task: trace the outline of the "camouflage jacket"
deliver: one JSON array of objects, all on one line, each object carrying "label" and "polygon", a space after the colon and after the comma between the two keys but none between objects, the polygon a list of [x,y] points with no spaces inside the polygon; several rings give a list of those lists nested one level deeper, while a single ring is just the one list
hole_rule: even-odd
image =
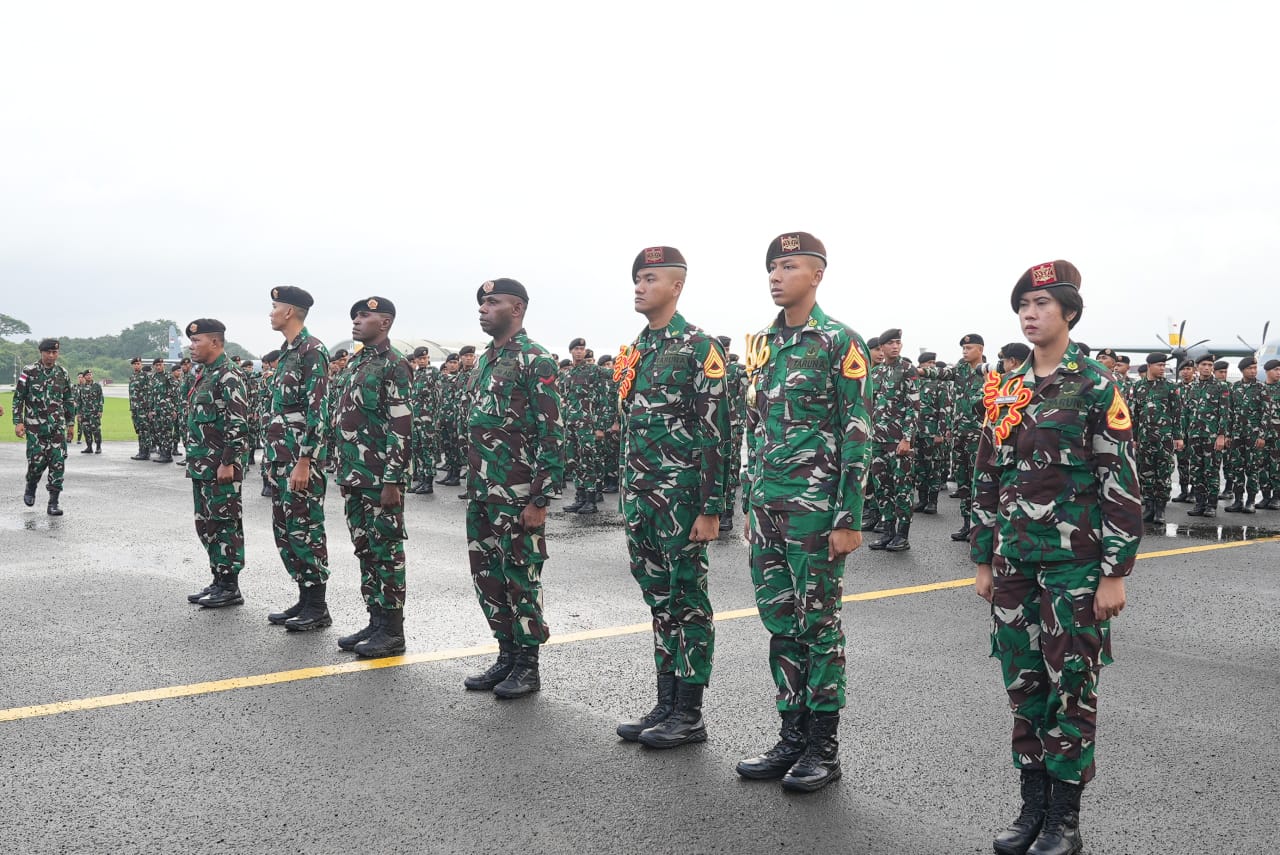
[{"label": "camouflage jacket", "polygon": [[104,397],[101,384],[95,381],[78,388],[80,395],[77,411],[82,417],[96,418],[102,415],[104,407]]},{"label": "camouflage jacket", "polygon": [[130,374],[128,385],[128,395],[131,412],[136,415],[141,416],[148,410],[147,397],[147,383],[150,376],[141,370]]},{"label": "camouflage jacket", "polygon": [[176,387],[168,371],[162,369],[159,373],[152,371],[153,376],[148,384],[149,402],[149,411],[156,414],[156,418],[165,419],[172,418],[176,405]]},{"label": "camouflage jacket", "polygon": [[745,427],[747,403],[746,398],[747,377],[745,368],[741,363],[730,361],[726,369],[726,396],[728,404],[730,430],[736,432],[744,431]]},{"label": "camouflage jacket", "polygon": [[57,362],[47,368],[41,361],[23,367],[17,379],[12,400],[12,420],[14,425],[24,424],[27,432],[38,437],[56,439],[65,435],[67,426],[73,423],[76,414],[74,388],[65,369]]},{"label": "camouflage jacket", "polygon": [[1153,381],[1146,378],[1138,378],[1127,396],[1133,420],[1133,432],[1138,443],[1144,445],[1161,444],[1182,439],[1182,400],[1176,385],[1165,378]]},{"label": "camouflage jacket", "polygon": [[1137,382],[1141,382],[1142,378],[1135,378],[1127,373],[1121,374],[1114,371],[1112,373],[1115,384],[1120,391],[1125,400],[1130,403],[1134,388]]},{"label": "camouflage jacket", "polygon": [[198,377],[194,369],[192,370],[183,372],[179,386],[179,402],[185,417],[189,412],[191,404],[191,397],[195,386],[198,381]]},{"label": "camouflage jacket", "polygon": [[984,418],[983,388],[989,372],[996,367],[985,363],[972,366],[962,360],[955,365],[940,369],[925,369],[925,377],[934,377],[951,383],[947,395],[951,402],[949,429],[956,433],[976,433],[981,430]]},{"label": "camouflage jacket", "polygon": [[1280,440],[1280,382],[1268,383],[1264,386],[1267,395],[1267,406],[1264,421],[1265,425],[1264,429],[1265,439],[1272,443]]},{"label": "camouflage jacket", "polygon": [[1246,382],[1242,379],[1231,385],[1231,420],[1227,433],[1235,443],[1252,445],[1262,434],[1267,415],[1268,401],[1267,392],[1263,383],[1258,381]]},{"label": "camouflage jacket", "polygon": [[304,327],[293,340],[285,343],[269,385],[271,398],[264,442],[264,458],[268,463],[291,464],[306,456],[316,462],[325,460],[328,426],[326,422],[326,398],[329,355],[323,344]]},{"label": "camouflage jacket", "polygon": [[467,412],[469,440],[468,456],[468,493],[471,500],[522,506],[532,497],[546,495],[552,484],[562,480],[564,429],[560,413],[560,396],[556,388],[556,366],[545,348],[530,340],[522,328],[499,350],[491,340],[482,355],[476,370],[475,403]]},{"label": "camouflage jacket", "polygon": [[987,412],[975,463],[975,499],[972,515],[971,558],[974,563],[990,564],[994,554],[1036,563],[1099,561],[1103,576],[1124,576],[1130,574],[1143,530],[1130,412],[1110,373],[1099,363],[1081,356],[1075,343],[1070,344],[1056,372],[1036,382],[1032,359],[1002,377],[991,374],[985,395]]},{"label": "camouflage jacket", "polygon": [[218,465],[234,465],[234,480],[241,481],[243,474],[243,460],[250,447],[247,418],[249,403],[243,378],[233,361],[224,353],[203,368],[190,395],[190,408],[187,416],[186,475],[193,480],[215,480]]},{"label": "camouflage jacket", "polygon": [[832,512],[832,529],[859,528],[861,521],[865,475],[871,452],[869,414],[872,385],[868,368],[870,357],[862,337],[815,305],[807,322],[798,329],[788,329],[782,312],[757,336],[747,355],[748,395],[756,396],[747,408],[748,482],[744,489],[744,505],[796,512]]},{"label": "camouflage jacket", "polygon": [[874,391],[872,407],[872,441],[876,444],[895,444],[902,441],[913,442],[918,432],[921,406],[917,380],[916,368],[910,360],[900,357],[896,363],[885,362],[872,368],[872,384]]},{"label": "camouflage jacket", "polygon": [[920,406],[918,428],[918,434],[921,439],[931,439],[944,435],[947,430],[947,383],[935,377],[925,376],[916,379]]},{"label": "camouflage jacket", "polygon": [[412,379],[412,414],[415,423],[426,425],[435,424],[439,418],[440,404],[440,372],[432,365],[414,372]]},{"label": "camouflage jacket", "polygon": [[1189,439],[1195,438],[1204,439],[1229,434],[1231,419],[1231,386],[1228,382],[1211,378],[1207,380],[1197,380],[1187,385],[1182,418],[1183,436]]},{"label": "camouflage jacket", "polygon": [[[441,426],[452,426],[458,421],[460,410],[460,399],[461,387],[458,381],[458,373],[448,374],[441,370],[439,378],[439,417]],[[451,441],[450,433],[453,427],[449,427],[448,430],[442,432],[441,441]]]},{"label": "camouflage jacket", "polygon": [[623,494],[657,490],[687,492],[702,514],[722,514],[725,500],[723,445],[729,434],[725,357],[717,342],[677,312],[662,330],[645,327],[630,346],[622,348],[614,364],[619,386],[623,451]]},{"label": "camouflage jacket", "polygon": [[567,425],[586,424],[596,430],[600,417],[599,411],[602,400],[603,379],[598,366],[593,361],[585,360],[583,362],[572,366],[567,371],[562,384],[562,400],[564,407],[564,420]]},{"label": "camouflage jacket", "polygon": [[476,367],[469,369],[460,369],[456,376],[456,400],[457,412],[455,418],[456,430],[465,443],[468,432],[468,414],[475,401],[476,387],[479,379],[478,362]]},{"label": "camouflage jacket", "polygon": [[339,434],[337,438],[337,483],[347,488],[367,490],[379,489],[386,484],[403,485],[406,481],[406,467],[408,463],[412,417],[409,406],[412,367],[406,359],[386,341],[380,347],[365,346],[352,356],[341,383],[335,411],[335,421]]}]

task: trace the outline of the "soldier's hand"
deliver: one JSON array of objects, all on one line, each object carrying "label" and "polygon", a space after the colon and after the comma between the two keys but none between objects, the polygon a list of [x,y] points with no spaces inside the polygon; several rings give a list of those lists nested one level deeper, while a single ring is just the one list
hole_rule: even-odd
[{"label": "soldier's hand", "polygon": [[942,436],[934,437],[934,445],[940,445],[944,442],[944,438]]},{"label": "soldier's hand", "polygon": [[1255,440],[1255,448],[1260,449],[1264,448],[1265,444],[1265,439],[1261,437]]},{"label": "soldier's hand", "polygon": [[1118,615],[1126,605],[1124,582],[1124,577],[1116,576],[1104,576],[1100,580],[1094,599],[1094,614],[1096,619],[1100,621],[1109,619]]},{"label": "soldier's hand", "polygon": [[975,593],[986,601],[991,602],[993,595],[993,574],[991,564],[978,564],[975,582]]},{"label": "soldier's hand", "polygon": [[291,471],[288,480],[288,487],[291,492],[302,492],[307,489],[310,479],[310,470],[311,462],[310,458],[302,457]]},{"label": "soldier's hand", "polygon": [[714,514],[699,514],[695,520],[690,535],[690,542],[701,543],[709,542],[718,538],[719,530],[719,516]]},{"label": "soldier's hand", "polygon": [[1180,452],[1184,450],[1185,444],[1183,440],[1174,440],[1174,447],[1175,451]]},{"label": "soldier's hand", "polygon": [[20,423],[15,426],[15,433],[17,437],[21,438],[25,437],[26,430],[24,424]]},{"label": "soldier's hand", "polygon": [[596,439],[603,439],[605,436],[605,430],[595,430],[594,435]]},{"label": "soldier's hand", "polygon": [[1225,435],[1219,435],[1216,439],[1214,445],[1214,451],[1222,451],[1225,447],[1227,441]]},{"label": "soldier's hand", "polygon": [[402,501],[402,495],[400,486],[395,484],[384,484],[381,491],[380,498],[380,506],[385,510],[393,510],[399,507]]},{"label": "soldier's hand", "polygon": [[545,524],[547,513],[547,507],[540,508],[528,503],[522,510],[519,518],[521,526],[525,531],[529,531],[541,528]]},{"label": "soldier's hand", "polygon": [[223,485],[233,483],[235,474],[235,467],[231,464],[221,464],[217,467],[216,474],[216,479],[217,483]]},{"label": "soldier's hand", "polygon": [[856,529],[836,529],[831,532],[829,538],[828,559],[833,561],[843,558],[861,546],[862,540],[861,531]]},{"label": "soldier's hand", "polygon": [[910,441],[906,440],[903,440],[898,444],[896,452],[898,456],[906,456],[912,454],[912,447]]}]

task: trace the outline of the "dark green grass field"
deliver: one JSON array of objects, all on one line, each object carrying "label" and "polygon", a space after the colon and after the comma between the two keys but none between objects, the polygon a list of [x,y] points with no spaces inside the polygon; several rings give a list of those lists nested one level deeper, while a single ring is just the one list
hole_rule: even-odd
[{"label": "dark green grass field", "polygon": [[[132,425],[127,398],[108,398],[104,399],[104,409],[102,423],[103,441],[124,440],[136,441],[137,437]],[[0,423],[0,441],[13,442],[21,441],[14,435],[12,417],[12,392],[0,393],[0,405],[4,410],[4,415]]]}]

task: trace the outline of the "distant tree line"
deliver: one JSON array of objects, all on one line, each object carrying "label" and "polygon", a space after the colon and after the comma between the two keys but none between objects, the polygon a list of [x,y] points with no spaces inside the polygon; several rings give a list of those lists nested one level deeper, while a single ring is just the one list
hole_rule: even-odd
[{"label": "distant tree line", "polygon": [[[68,372],[74,375],[86,369],[93,369],[95,380],[114,383],[126,382],[132,371],[128,361],[135,355],[147,360],[168,356],[168,331],[173,321],[161,319],[136,323],[117,334],[88,338],[58,337],[61,345],[61,361]],[[39,359],[38,339],[30,337],[31,331],[27,323],[0,313],[0,384],[13,384],[18,369]],[[240,358],[254,358],[253,354],[238,344],[228,341],[226,347],[228,354]],[[2,337],[20,336],[29,336],[21,341],[10,341]],[[189,352],[183,347],[184,356]]]}]

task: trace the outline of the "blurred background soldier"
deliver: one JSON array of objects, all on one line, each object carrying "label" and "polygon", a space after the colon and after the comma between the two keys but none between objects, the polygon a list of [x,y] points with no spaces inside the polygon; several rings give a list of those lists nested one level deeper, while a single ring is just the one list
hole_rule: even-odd
[{"label": "blurred background soldier", "polygon": [[[912,511],[931,515],[937,513],[937,497],[945,485],[947,409],[946,383],[937,377],[925,375],[917,379],[920,402],[919,432],[915,444],[914,481],[918,497]],[[927,351],[920,354],[918,365],[921,369],[936,368],[936,353]]]},{"label": "blurred background soldier", "polygon": [[719,523],[719,531],[731,531],[734,525],[734,507],[738,500],[738,493],[741,483],[742,458],[746,426],[746,372],[737,355],[729,352],[731,341],[730,336],[718,336],[717,340],[727,359],[725,382],[729,424],[723,457],[725,472],[724,480],[725,490],[724,510]]},{"label": "blurred background soldier", "polygon": [[167,370],[163,359],[157,358],[152,361],[151,379],[148,387],[152,429],[153,461],[160,463],[172,462],[172,449],[174,442],[174,431],[176,398],[173,379]]},{"label": "blurred background soldier", "polygon": [[1191,516],[1215,517],[1219,496],[1221,457],[1225,448],[1230,418],[1230,384],[1214,377],[1214,355],[1208,353],[1197,360],[1198,380],[1189,387],[1183,410],[1182,434],[1189,447],[1190,480],[1195,506],[1186,513]]},{"label": "blurred background soldier", "polygon": [[594,363],[586,359],[586,343],[584,338],[575,338],[568,345],[573,362],[564,376],[562,397],[566,432],[566,473],[572,478],[575,488],[574,500],[561,508],[564,513],[595,514],[598,510],[594,499],[600,469],[595,432],[600,415],[597,411],[602,399],[602,378]]},{"label": "blurred background soldier", "polygon": [[[276,495],[276,487],[270,476],[265,452],[266,430],[271,417],[272,383],[274,372],[280,356],[280,350],[271,350],[261,358],[262,369],[256,380],[256,397],[249,397],[253,443],[264,450],[259,466],[259,473],[263,483],[261,496],[270,498]],[[247,374],[252,374],[252,362],[246,359]],[[252,453],[248,457],[252,463]]]},{"label": "blurred background soldier", "polygon": [[1137,440],[1137,462],[1140,491],[1144,506],[1144,521],[1163,524],[1171,490],[1171,477],[1176,453],[1183,448],[1181,411],[1182,399],[1176,386],[1165,377],[1165,363],[1169,357],[1164,353],[1156,352],[1147,355],[1145,363],[1145,375],[1133,383],[1128,395],[1130,402],[1134,433]]},{"label": "blurred background soldier", "polygon": [[417,347],[413,353],[413,372],[411,398],[413,421],[412,453],[414,482],[409,491],[416,494],[433,494],[434,482],[437,451],[437,432],[440,410],[440,373],[430,362],[430,350],[425,347]]},{"label": "blurred background soldier", "polygon": [[1263,482],[1263,497],[1265,501],[1258,505],[1259,509],[1280,510],[1280,359],[1271,359],[1263,366],[1266,373],[1265,389],[1267,393],[1267,404],[1263,437],[1265,441],[1264,456],[1265,474]]},{"label": "blurred background soldier", "polygon": [[326,444],[326,453],[325,470],[330,473],[336,472],[337,462],[337,448],[338,432],[336,428],[336,406],[342,394],[343,373],[347,366],[350,355],[346,349],[339,349],[332,354],[328,369],[329,385],[327,393],[326,412],[328,413],[329,425],[328,438]]},{"label": "blurred background soldier", "polygon": [[[1178,473],[1179,495],[1170,500],[1174,503],[1187,503],[1191,501],[1190,486],[1190,444],[1184,441],[1181,450],[1177,451],[1175,457]],[[1189,358],[1183,360],[1178,367],[1178,377],[1175,385],[1179,393],[1182,405],[1185,409],[1192,388],[1191,384],[1196,382],[1195,363]]]},{"label": "blurred background soldier", "polygon": [[1227,462],[1228,474],[1227,480],[1233,485],[1234,503],[1224,508],[1226,512],[1251,514],[1255,512],[1255,503],[1260,487],[1260,478],[1263,469],[1264,429],[1267,405],[1267,391],[1257,378],[1258,366],[1256,358],[1248,356],[1239,360],[1238,367],[1242,374],[1241,379],[1232,385],[1231,404],[1231,424],[1228,430],[1230,445]]},{"label": "blurred background soldier", "polygon": [[618,493],[621,466],[620,427],[617,404],[618,400],[618,384],[613,378],[614,356],[605,353],[597,360],[601,370],[604,406],[602,412],[602,421],[609,421],[608,425],[601,440],[602,493]]},{"label": "blurred background soldier", "polygon": [[443,486],[457,486],[461,484],[461,471],[465,461],[465,452],[457,427],[463,415],[461,405],[463,394],[461,371],[461,358],[459,354],[448,354],[442,369],[440,404],[440,426],[437,432],[443,455],[446,475],[439,483]]},{"label": "blurred background soldier", "polygon": [[132,372],[128,384],[128,392],[130,412],[133,427],[138,438],[138,452],[129,459],[135,460],[150,460],[150,443],[148,423],[148,387],[149,375],[144,369],[142,359],[136,356],[131,359]]},{"label": "blurred background soldier", "polygon": [[873,368],[871,385],[873,389],[872,424],[873,457],[871,464],[871,478],[875,480],[879,506],[886,523],[882,537],[868,547],[873,550],[904,551],[910,549],[909,536],[912,514],[911,490],[914,482],[913,473],[914,445],[919,426],[920,398],[916,383],[916,370],[909,360],[901,356],[902,341],[900,328],[888,329],[879,336],[879,346],[886,360]]},{"label": "blurred background soldier", "polygon": [[88,453],[92,450],[96,453],[101,453],[102,447],[101,423],[104,406],[102,386],[93,379],[92,369],[84,371],[84,385],[81,390],[81,396],[79,408],[81,427],[81,434],[85,442],[85,448],[81,453]]},{"label": "blurred background soldier", "polygon": [[28,464],[24,505],[33,506],[40,477],[47,472],[48,516],[62,516],[59,497],[62,490],[68,439],[74,441],[76,411],[73,386],[66,370],[59,364],[60,342],[56,339],[42,339],[38,346],[40,357],[38,361],[24,367],[18,375],[12,399],[12,416],[16,437],[25,439]]}]

